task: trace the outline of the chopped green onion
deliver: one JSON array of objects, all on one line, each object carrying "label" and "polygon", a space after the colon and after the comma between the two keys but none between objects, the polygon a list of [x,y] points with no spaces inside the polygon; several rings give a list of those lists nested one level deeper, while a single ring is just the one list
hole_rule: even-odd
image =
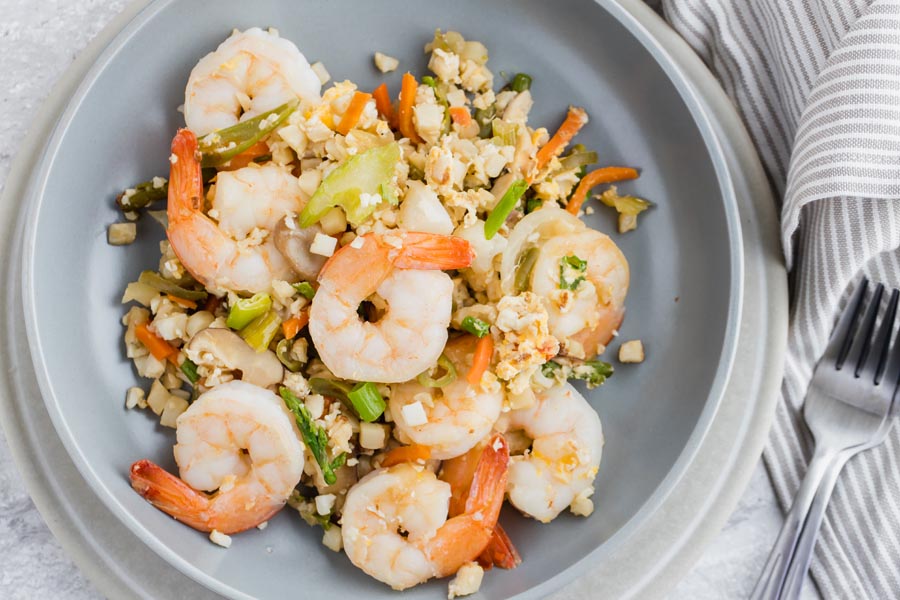
[{"label": "chopped green onion", "polygon": [[611,364],[603,361],[595,360],[590,360],[574,366],[564,366],[554,361],[548,361],[542,365],[541,370],[544,377],[557,380],[574,379],[582,380],[586,382],[588,388],[592,389],[601,385],[613,374],[614,370]]},{"label": "chopped green onion", "polygon": [[421,82],[426,85],[434,89],[437,87],[437,83],[433,76],[426,75],[421,78]]},{"label": "chopped green onion", "polygon": [[336,481],[334,470],[345,464],[346,456],[344,452],[332,461],[327,460],[327,435],[324,429],[316,424],[306,406],[286,387],[280,387],[279,392],[288,409],[293,413],[304,442],[318,463],[322,472],[325,483],[332,486]]},{"label": "chopped green onion", "polygon": [[270,309],[267,313],[258,317],[240,331],[240,336],[252,347],[258,352],[262,352],[266,350],[280,329],[282,321],[277,312]]},{"label": "chopped green onion", "polygon": [[588,152],[573,152],[565,156],[560,159],[561,170],[568,170],[584,166],[598,162],[598,153],[593,151]]},{"label": "chopped green onion", "polygon": [[[419,384],[426,387],[441,388],[453,383],[457,378],[457,372],[455,367],[446,355],[441,354],[437,361],[436,366],[418,375],[417,380]],[[444,374],[440,377],[436,379],[432,376],[434,370],[443,370]]]},{"label": "chopped green onion", "polygon": [[494,119],[492,122],[492,129],[493,139],[496,144],[504,146],[515,146],[517,142],[517,130],[518,128],[516,124],[507,122],[500,119]]},{"label": "chopped green onion", "polygon": [[531,276],[539,254],[538,248],[532,247],[523,252],[517,264],[514,281],[514,286],[517,293],[521,293],[529,289],[530,285]]},{"label": "chopped green onion", "polygon": [[181,371],[183,372],[190,382],[191,384],[195,384],[199,379],[198,368],[196,364],[189,359],[185,359],[180,366]]},{"label": "chopped green onion", "polygon": [[522,73],[517,73],[514,77],[511,84],[511,89],[516,92],[522,92],[530,89],[532,82],[532,78],[528,74]]},{"label": "chopped green onion", "polygon": [[352,388],[350,385],[340,380],[317,377],[309,378],[308,383],[312,391],[317,394],[337,399],[345,403],[349,402],[348,395]]},{"label": "chopped green onion", "polygon": [[490,138],[493,134],[492,122],[496,114],[496,106],[492,104],[492,105],[485,109],[476,109],[474,115],[475,120],[480,126],[479,137],[484,138]]},{"label": "chopped green onion", "polygon": [[199,142],[199,149],[201,153],[201,163],[203,167],[213,167],[222,165],[251,147],[275,131],[299,105],[299,100],[293,100],[270,111],[261,114],[232,126],[206,135]]},{"label": "chopped green onion", "polygon": [[265,293],[258,293],[250,298],[238,300],[230,309],[226,324],[230,328],[236,330],[242,330],[246,327],[254,320],[268,312],[272,305],[271,297]]},{"label": "chopped green onion", "polygon": [[586,279],[585,275],[587,266],[587,261],[581,259],[574,255],[565,256],[560,259],[560,275],[559,288],[566,290],[576,290],[580,284]]},{"label": "chopped green onion", "polygon": [[470,316],[466,316],[461,323],[461,329],[479,338],[482,338],[490,333],[490,324],[478,318]]},{"label": "chopped green onion", "polygon": [[535,211],[543,205],[543,201],[539,198],[536,197],[526,198],[525,207],[525,213],[528,214]]},{"label": "chopped green onion", "polygon": [[485,234],[485,238],[490,241],[499,230],[515,207],[518,201],[528,188],[528,183],[523,179],[513,182],[493,209],[487,218],[484,228]]},{"label": "chopped green onion", "polygon": [[300,371],[303,365],[298,361],[291,358],[291,353],[293,346],[292,340],[282,339],[276,346],[276,356],[283,365],[286,368],[293,373],[296,373]]},{"label": "chopped green onion", "polygon": [[309,283],[305,281],[293,284],[296,291],[309,300],[312,300],[316,293],[316,289]]},{"label": "chopped green onion", "polygon": [[376,385],[370,382],[361,382],[356,385],[347,395],[350,401],[362,420],[368,422],[372,422],[382,415],[385,409],[386,405]]},{"label": "chopped green onion", "polygon": [[168,182],[163,178],[160,187],[156,187],[153,180],[137,184],[134,188],[125,191],[119,194],[116,198],[116,203],[121,210],[127,212],[143,208],[153,203],[167,198],[168,190]]},{"label": "chopped green onion", "polygon": [[158,290],[163,293],[170,294],[177,297],[189,300],[200,301],[204,301],[208,296],[206,291],[190,290],[180,286],[164,278],[156,272],[150,271],[143,271],[140,275],[138,281],[143,284],[148,285]]},{"label": "chopped green onion", "polygon": [[609,363],[597,360],[589,360],[580,365],[572,367],[572,378],[586,381],[588,389],[591,389],[603,384],[614,372],[613,366]]}]

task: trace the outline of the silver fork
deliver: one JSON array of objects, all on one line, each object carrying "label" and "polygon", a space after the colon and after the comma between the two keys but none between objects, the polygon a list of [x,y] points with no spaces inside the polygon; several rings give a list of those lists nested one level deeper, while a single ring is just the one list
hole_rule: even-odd
[{"label": "silver fork", "polygon": [[882,443],[892,424],[891,415],[900,375],[900,343],[891,344],[900,291],[893,290],[878,332],[873,339],[884,289],[879,283],[867,305],[865,297],[869,282],[863,280],[845,309],[832,335],[824,356],[817,365],[805,402],[804,417],[815,441],[815,449],[806,474],[752,595],[752,600],[786,600],[798,597],[811,557],[818,531],[839,472],[851,456]]}]

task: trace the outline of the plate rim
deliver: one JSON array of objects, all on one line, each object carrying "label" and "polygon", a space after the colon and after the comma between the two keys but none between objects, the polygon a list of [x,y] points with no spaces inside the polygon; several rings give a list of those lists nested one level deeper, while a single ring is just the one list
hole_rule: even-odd
[{"label": "plate rim", "polygon": [[[623,0],[594,0],[630,32],[662,68],[688,108],[702,136],[715,169],[725,211],[731,255],[728,316],[722,354],[704,407],[690,436],[671,469],[636,513],[604,543],[562,571],[516,597],[527,598],[545,594],[580,576],[601,551],[608,552],[642,525],[666,499],[691,463],[708,431],[719,407],[732,369],[737,348],[737,330],[742,312],[743,258],[742,236],[734,188],[721,147],[702,105],[675,60],[622,4]],[[59,144],[91,85],[122,46],[153,16],[177,0],[152,0],[123,21],[124,25],[112,37],[89,67],[55,125],[37,163],[41,168],[32,171],[26,199],[28,203],[19,214],[25,226],[22,250],[22,295],[28,344],[42,398],[59,437],[82,476],[111,512],[145,544],[171,565],[212,590],[234,598],[250,598],[247,594],[206,573],[174,553],[149,529],[135,519],[107,491],[107,486],[91,467],[63,416],[46,367],[37,330],[37,317],[34,307],[34,281],[33,264],[37,225],[35,217],[41,209],[44,188],[54,163]]]}]

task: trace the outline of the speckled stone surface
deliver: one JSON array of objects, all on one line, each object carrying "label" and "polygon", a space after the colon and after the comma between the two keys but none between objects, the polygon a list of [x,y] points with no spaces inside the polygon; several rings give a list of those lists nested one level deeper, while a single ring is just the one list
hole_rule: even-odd
[{"label": "speckled stone surface", "polygon": [[[121,1],[83,0],[0,0],[0,122],[0,188],[5,181],[16,149],[26,133],[33,114],[50,92],[54,83],[84,46],[126,3]],[[99,594],[62,551],[31,502],[13,463],[4,439],[0,444],[0,599],[54,598],[80,600],[99,598]],[[670,597],[698,600],[747,597],[777,532],[781,517],[765,474],[759,466],[734,515],[691,572],[677,587]]]}]

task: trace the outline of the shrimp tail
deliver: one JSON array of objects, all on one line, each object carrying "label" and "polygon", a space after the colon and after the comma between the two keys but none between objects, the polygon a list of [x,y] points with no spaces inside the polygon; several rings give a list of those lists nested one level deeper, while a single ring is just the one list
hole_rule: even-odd
[{"label": "shrimp tail", "polygon": [[403,246],[392,253],[393,264],[396,268],[427,270],[432,269],[448,270],[461,269],[470,266],[474,258],[474,252],[469,242],[459,237],[436,234],[416,232],[408,232],[403,235]]},{"label": "shrimp tail", "polygon": [[195,529],[206,532],[211,531],[206,515],[209,508],[209,501],[206,496],[198,492],[179,479],[151,461],[145,459],[134,462],[130,470],[131,487],[155,507]]},{"label": "shrimp tail", "polygon": [[171,144],[170,169],[170,177],[168,191],[168,204],[167,216],[171,222],[177,222],[180,217],[184,216],[185,211],[191,213],[200,210],[203,199],[203,186],[201,165],[198,159],[198,141],[196,136],[191,130],[183,128],[178,131]]},{"label": "shrimp tail", "polygon": [[484,568],[489,568],[495,566],[505,569],[511,569],[515,568],[520,564],[522,559],[516,548],[501,525],[497,523],[492,536],[487,546],[478,558],[479,564]]},{"label": "shrimp tail", "polygon": [[509,463],[509,447],[502,434],[497,433],[490,438],[479,459],[465,505],[465,512],[448,520],[440,529],[431,543],[430,556],[436,567],[438,578],[455,573],[461,565],[478,557],[488,545],[493,535],[504,499]]}]

